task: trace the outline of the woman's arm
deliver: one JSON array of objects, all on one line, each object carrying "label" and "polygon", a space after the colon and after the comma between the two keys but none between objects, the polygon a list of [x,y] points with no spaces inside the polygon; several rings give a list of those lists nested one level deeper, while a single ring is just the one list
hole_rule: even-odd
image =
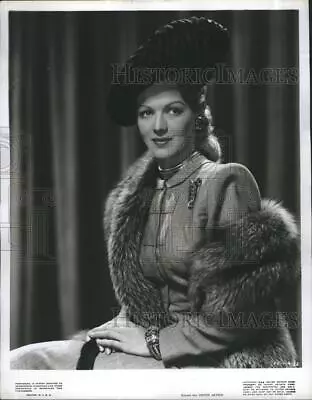
[{"label": "woman's arm", "polygon": [[167,327],[160,331],[160,348],[164,364],[168,366],[177,363],[200,363],[202,355],[206,363],[210,356],[212,366],[225,354],[251,341],[260,332],[256,329],[249,329],[240,318],[250,311],[256,314],[260,309],[270,311],[270,301],[277,293],[282,278],[293,279],[295,270],[294,265],[297,254],[296,245],[297,234],[295,225],[289,213],[275,204],[270,206],[268,202],[261,204],[259,190],[253,177],[247,169],[237,164],[228,164],[222,169],[208,189],[208,205],[210,216],[207,226],[209,233],[198,245],[191,258],[191,272],[189,294],[193,312],[181,318],[176,325]]}]

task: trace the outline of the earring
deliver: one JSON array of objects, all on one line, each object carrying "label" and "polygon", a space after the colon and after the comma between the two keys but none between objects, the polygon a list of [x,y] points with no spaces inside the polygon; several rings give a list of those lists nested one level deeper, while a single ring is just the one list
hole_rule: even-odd
[{"label": "earring", "polygon": [[209,123],[208,118],[204,115],[199,114],[195,119],[195,130],[198,131],[202,131],[207,127]]}]

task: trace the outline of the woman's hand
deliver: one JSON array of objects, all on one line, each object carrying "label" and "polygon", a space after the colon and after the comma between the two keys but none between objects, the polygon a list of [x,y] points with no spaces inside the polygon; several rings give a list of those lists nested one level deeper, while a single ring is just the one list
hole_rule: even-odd
[{"label": "woman's hand", "polygon": [[88,334],[91,338],[95,338],[99,346],[108,347],[115,350],[130,354],[149,357],[151,356],[145,341],[145,332],[144,328],[135,324],[128,320],[128,324],[121,326],[117,326],[110,323],[111,321],[91,330]]},{"label": "woman's hand", "polygon": [[[105,339],[107,337],[102,335],[106,335],[107,329],[126,328],[135,328],[140,327],[134,323],[127,318],[126,311],[123,306],[121,310],[116,317],[109,321],[97,327],[90,330],[87,334],[87,340],[90,340],[90,338],[95,338],[101,352],[106,352],[104,353],[108,355],[117,350],[118,350],[116,346],[105,345],[105,346],[101,343],[101,339]],[[95,335],[92,334],[95,333]]]},{"label": "woman's hand", "polygon": [[[107,328],[112,327],[131,326],[131,324],[134,325],[126,316],[126,312],[124,308],[122,308],[118,315],[111,320],[95,328],[94,328],[87,332],[87,340],[88,342],[91,338],[91,337],[90,333],[94,331],[92,330],[100,331]],[[104,347],[98,343],[98,340],[96,340],[97,343],[100,351],[103,352],[108,355],[112,352],[116,350],[108,346]]]}]

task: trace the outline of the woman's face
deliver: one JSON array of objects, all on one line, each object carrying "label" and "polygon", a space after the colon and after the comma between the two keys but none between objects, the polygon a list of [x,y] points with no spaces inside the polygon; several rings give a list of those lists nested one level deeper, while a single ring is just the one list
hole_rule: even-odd
[{"label": "woman's face", "polygon": [[139,130],[146,145],[155,157],[162,168],[168,168],[173,166],[184,160],[194,149],[195,136],[194,132],[194,123],[195,115],[188,105],[183,99],[177,88],[158,84],[150,87],[141,93],[138,99],[138,112],[137,121]]}]

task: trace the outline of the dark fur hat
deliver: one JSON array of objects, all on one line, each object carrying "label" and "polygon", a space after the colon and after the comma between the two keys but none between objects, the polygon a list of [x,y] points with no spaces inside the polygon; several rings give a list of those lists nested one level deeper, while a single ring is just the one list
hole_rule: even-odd
[{"label": "dark fur hat", "polygon": [[208,18],[194,16],[189,18],[173,21],[157,30],[153,34],[126,62],[121,68],[115,64],[113,71],[113,77],[107,103],[107,110],[112,119],[118,124],[124,126],[130,126],[136,124],[136,99],[141,92],[153,83],[167,82],[175,84],[189,84],[201,87],[211,79],[215,65],[226,61],[229,48],[229,37],[227,29],[220,24]]}]

